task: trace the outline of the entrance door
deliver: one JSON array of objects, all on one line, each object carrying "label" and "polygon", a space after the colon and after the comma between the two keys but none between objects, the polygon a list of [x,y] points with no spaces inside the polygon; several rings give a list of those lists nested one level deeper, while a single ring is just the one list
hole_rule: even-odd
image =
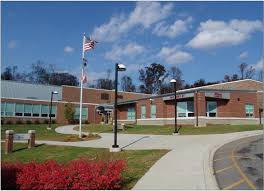
[{"label": "entrance door", "polygon": [[207,101],[207,111],[206,116],[209,117],[216,117],[217,115],[217,102],[213,101]]}]

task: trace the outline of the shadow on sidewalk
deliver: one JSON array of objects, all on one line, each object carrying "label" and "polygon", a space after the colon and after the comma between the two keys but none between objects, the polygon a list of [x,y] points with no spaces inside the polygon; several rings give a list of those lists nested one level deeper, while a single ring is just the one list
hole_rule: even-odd
[{"label": "shadow on sidewalk", "polygon": [[151,136],[146,136],[142,137],[134,141],[133,142],[126,145],[120,148],[122,149],[127,147],[131,145],[136,143],[137,142],[138,142],[143,139],[145,138],[149,138]]}]

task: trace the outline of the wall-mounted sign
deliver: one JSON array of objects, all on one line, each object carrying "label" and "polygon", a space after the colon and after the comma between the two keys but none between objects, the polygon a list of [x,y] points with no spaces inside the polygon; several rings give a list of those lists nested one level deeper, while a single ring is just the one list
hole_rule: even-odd
[{"label": "wall-mounted sign", "polygon": [[30,139],[30,138],[29,134],[23,133],[25,134],[20,133],[22,134],[14,134],[14,135],[13,139],[16,140],[25,140]]},{"label": "wall-mounted sign", "polygon": [[[180,99],[194,97],[194,93],[188,93],[184,94],[180,94],[176,95],[176,98],[176,99]],[[174,100],[175,98],[175,96],[173,95],[164,97],[163,98],[164,101],[169,100]]]},{"label": "wall-mounted sign", "polygon": [[205,97],[217,98],[224,99],[230,99],[230,93],[224,92],[223,93],[217,92],[206,92],[205,95]]}]

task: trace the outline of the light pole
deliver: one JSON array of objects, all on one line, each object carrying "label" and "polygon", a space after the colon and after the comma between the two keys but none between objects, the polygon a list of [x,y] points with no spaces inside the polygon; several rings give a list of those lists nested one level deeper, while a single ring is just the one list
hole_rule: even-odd
[{"label": "light pole", "polygon": [[49,111],[49,126],[50,127],[46,128],[50,130],[51,128],[51,118],[52,108],[53,94],[58,94],[58,92],[56,91],[52,91],[51,94],[50,106]]},{"label": "light pole", "polygon": [[116,63],[115,66],[115,96],[114,113],[114,118],[115,116],[114,123],[114,144],[110,150],[112,152],[119,152],[120,150],[119,145],[117,145],[117,105],[118,89],[118,72],[121,71],[125,71],[126,69],[126,67],[122,64],[120,64]]},{"label": "light pole", "polygon": [[176,95],[177,85],[177,81],[175,79],[171,79],[170,82],[170,83],[174,85],[174,104],[175,110],[174,108],[175,114],[175,118],[174,129],[174,133],[173,134],[177,135],[178,134],[177,121],[177,102]]}]

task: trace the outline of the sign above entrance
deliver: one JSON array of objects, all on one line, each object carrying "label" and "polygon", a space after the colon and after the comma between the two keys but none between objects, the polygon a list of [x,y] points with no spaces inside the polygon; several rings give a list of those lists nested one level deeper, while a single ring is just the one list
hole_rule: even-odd
[{"label": "sign above entrance", "polygon": [[217,98],[224,99],[230,99],[230,93],[224,92],[226,93],[214,92],[206,92],[205,95],[205,97]]},{"label": "sign above entrance", "polygon": [[[176,99],[180,99],[194,97],[194,93],[185,93],[187,94],[182,94],[176,95]],[[164,102],[165,101],[170,100],[174,100],[175,98],[175,97],[173,94],[172,96],[169,96],[163,97]]]}]

